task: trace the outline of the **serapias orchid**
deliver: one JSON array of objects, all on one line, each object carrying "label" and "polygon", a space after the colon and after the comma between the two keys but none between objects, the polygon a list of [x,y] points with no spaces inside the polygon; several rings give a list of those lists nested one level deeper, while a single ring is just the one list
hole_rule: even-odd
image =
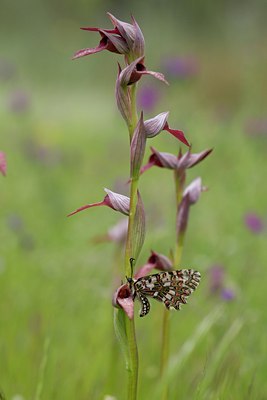
[{"label": "serapias orchid", "polygon": [[78,51],[74,54],[73,59],[75,59],[100,52],[106,50],[119,54],[124,54],[127,58],[132,59],[138,57],[143,56],[144,52],[144,38],[142,32],[139,27],[133,16],[132,17],[132,24],[127,23],[119,20],[109,13],[107,13],[113,25],[113,29],[104,29],[93,27],[87,27],[80,29],[93,32],[97,32],[100,34],[101,38],[99,45],[93,48],[85,48]]}]

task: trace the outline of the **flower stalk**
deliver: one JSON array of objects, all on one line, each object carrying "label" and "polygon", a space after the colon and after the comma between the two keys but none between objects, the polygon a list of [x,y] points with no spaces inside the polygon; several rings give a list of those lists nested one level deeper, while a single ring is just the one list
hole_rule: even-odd
[{"label": "flower stalk", "polygon": [[[175,190],[176,198],[176,238],[173,256],[173,265],[175,269],[179,268],[181,262],[185,235],[187,227],[189,215],[190,206],[194,204],[198,201],[200,194],[203,189],[202,186],[201,179],[197,178],[184,190],[186,175],[186,164],[188,169],[207,156],[211,151],[209,150],[201,153],[197,156],[195,155],[191,156],[189,151],[183,158],[181,152],[178,154],[178,161],[176,167],[174,170]],[[162,328],[161,360],[160,375],[163,381],[161,400],[167,400],[169,391],[168,382],[163,378],[168,367],[169,357],[170,327],[170,315],[166,309],[164,309]],[[191,163],[189,162],[191,157]]]},{"label": "flower stalk", "polygon": [[[124,313],[126,335],[128,348],[128,365],[126,366],[128,375],[127,394],[128,395],[127,400],[135,400],[137,397],[138,373],[138,366],[139,362],[138,357],[138,351],[135,330],[135,324],[134,317],[131,319]],[[132,272],[131,273],[130,258],[132,257],[133,239],[134,241],[133,235],[134,229],[133,229],[135,213],[136,213],[137,199],[138,179],[134,179],[131,181],[130,200],[130,208],[128,224],[128,230],[126,242],[125,255],[125,276],[130,277]]]},{"label": "flower stalk", "polygon": [[[168,366],[169,358],[170,334],[170,314],[167,309],[164,308],[163,315],[162,329],[161,348],[161,355],[160,374],[161,378],[163,378]],[[173,257],[173,265],[176,269],[180,266],[182,256],[183,244],[184,235],[176,231],[176,238]],[[179,208],[182,198],[182,188],[181,181],[179,178],[179,173],[174,169],[175,190],[176,196],[176,220],[178,217],[178,212]],[[168,400],[169,389],[168,382],[164,380],[161,396],[161,400]]]},{"label": "flower stalk", "polygon": [[134,131],[137,124],[138,117],[137,114],[136,101],[137,83],[132,85],[131,86],[130,91],[131,109],[131,114],[132,118],[130,124],[128,128],[129,129],[129,133],[130,143],[131,143]]},{"label": "flower stalk", "polygon": [[[139,169],[133,169],[131,164],[130,200],[130,207],[128,221],[128,229],[125,250],[125,258],[124,262],[125,268],[125,277],[131,277],[132,273],[130,259],[136,259],[138,255],[133,253],[135,237],[134,237],[136,217],[138,198]],[[128,387],[127,391],[128,395],[127,400],[135,400],[137,397],[138,373],[139,360],[138,359],[138,351],[135,330],[135,324],[134,315],[132,319],[128,318],[127,314],[124,314],[125,322],[126,335],[128,343],[128,353],[129,359],[127,371],[128,373]],[[134,132],[137,126],[136,97],[136,88],[137,84],[136,83],[130,86],[131,112],[132,118],[128,127],[129,131],[130,144],[132,143]]]},{"label": "flower stalk", "polygon": [[[117,107],[128,128],[130,147],[130,193],[129,197],[105,189],[106,195],[102,201],[95,203],[90,203],[77,209],[68,215],[72,215],[93,207],[106,206],[128,216],[128,223],[124,257],[124,278],[132,278],[134,273],[133,269],[143,245],[145,234],[145,211],[138,188],[140,174],[154,165],[175,170],[177,218],[176,230],[177,236],[173,261],[164,256],[153,252],[147,264],[144,269],[156,268],[162,271],[169,271],[180,264],[184,233],[186,228],[189,211],[189,206],[197,201],[199,194],[199,182],[183,193],[183,188],[185,177],[185,169],[189,168],[206,157],[207,153],[192,155],[189,150],[182,158],[181,151],[178,157],[165,153],[159,153],[154,149],[149,163],[142,168],[147,140],[156,136],[163,131],[167,132],[175,138],[189,147],[190,145],[182,130],[170,128],[168,121],[169,115],[168,111],[163,112],[148,120],[143,120],[143,112],[138,120],[136,101],[137,82],[144,76],[148,75],[168,84],[163,74],[146,68],[144,51],[145,47],[144,37],[133,16],[130,24],[119,20],[111,14],[107,13],[113,25],[113,29],[106,29],[91,27],[81,29],[86,31],[99,33],[100,41],[96,47],[82,49],[75,53],[73,58],[76,59],[98,53],[104,50],[124,56],[125,64],[124,68],[119,65],[115,89]],[[127,393],[127,400],[137,400],[138,371],[138,352],[135,329],[134,310],[134,300],[136,296],[136,291],[129,283],[131,279],[127,280],[115,292],[113,298],[115,331],[125,358],[126,368],[128,374]],[[169,339],[170,331],[169,312],[165,309],[164,313],[162,337],[161,376],[165,373],[169,357]],[[166,400],[168,396],[168,387],[164,387],[162,399]],[[143,276],[141,270],[135,275]]]}]

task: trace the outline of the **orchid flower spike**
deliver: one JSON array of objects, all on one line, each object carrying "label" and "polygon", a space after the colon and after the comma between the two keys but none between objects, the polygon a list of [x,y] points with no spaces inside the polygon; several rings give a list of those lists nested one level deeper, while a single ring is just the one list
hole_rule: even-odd
[{"label": "orchid flower spike", "polygon": [[99,45],[93,48],[85,48],[78,51],[74,54],[73,59],[79,58],[106,50],[119,54],[124,54],[127,59],[132,59],[137,58],[144,55],[144,45],[145,47],[144,38],[142,32],[133,16],[132,19],[132,24],[127,23],[119,20],[112,15],[113,14],[107,13],[113,25],[113,29],[104,29],[93,27],[87,27],[80,29],[93,32],[97,32],[100,34],[101,38]]}]

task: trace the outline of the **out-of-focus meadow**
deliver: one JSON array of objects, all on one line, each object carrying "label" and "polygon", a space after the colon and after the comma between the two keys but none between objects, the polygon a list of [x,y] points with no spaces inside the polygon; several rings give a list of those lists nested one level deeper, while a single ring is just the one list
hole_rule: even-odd
[{"label": "out-of-focus meadow", "polygon": [[[197,268],[202,274],[201,286],[180,313],[172,312],[171,339],[172,366],[170,399],[267,399],[266,287],[267,281],[266,234],[267,210],[266,161],[267,139],[267,52],[266,5],[264,1],[246,2],[170,2],[166,5],[150,1],[129,6],[126,2],[66,1],[43,1],[12,2],[3,0],[1,6],[0,103],[0,151],[5,152],[8,164],[6,177],[0,176],[0,389],[7,400],[74,399],[103,399],[106,394],[125,399],[125,372],[122,357],[117,350],[113,330],[111,298],[116,283],[111,281],[115,270],[122,272],[118,245],[108,242],[96,243],[95,237],[103,236],[122,217],[108,208],[88,210],[69,219],[65,215],[82,204],[103,200],[103,187],[126,194],[128,174],[128,136],[126,127],[115,106],[114,89],[119,56],[106,52],[74,61],[70,57],[78,49],[97,45],[99,38],[97,34],[80,31],[79,26],[110,26],[104,12],[109,11],[122,20],[129,21],[131,11],[144,32],[146,43],[146,65],[152,70],[164,72],[170,83],[169,88],[147,76],[142,78],[139,101],[147,118],[170,109],[170,125],[184,130],[195,152],[211,147],[215,150],[208,159],[188,173],[188,181],[199,175],[208,189],[192,209],[181,266]],[[145,263],[151,249],[168,255],[173,245],[175,224],[173,178],[170,171],[154,167],[142,177],[140,186],[147,214],[147,236],[138,264]],[[152,301],[150,315],[143,319],[137,318],[137,331],[140,359],[139,400],[158,398],[158,377],[161,304]],[[148,143],[161,151],[178,152],[179,147],[172,135],[162,134]]]}]

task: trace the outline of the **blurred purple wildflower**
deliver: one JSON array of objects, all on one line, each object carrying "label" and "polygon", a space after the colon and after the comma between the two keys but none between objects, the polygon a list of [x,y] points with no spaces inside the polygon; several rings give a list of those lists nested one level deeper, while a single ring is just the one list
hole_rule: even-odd
[{"label": "blurred purple wildflower", "polygon": [[35,247],[35,242],[34,237],[30,234],[26,232],[25,225],[23,219],[17,214],[11,214],[7,216],[6,223],[8,228],[17,236],[18,242],[18,243],[23,250],[30,251],[34,249]]},{"label": "blurred purple wildflower", "polygon": [[0,80],[5,81],[9,80],[9,79],[13,78],[16,73],[16,70],[14,65],[10,62],[4,59],[0,59]]},{"label": "blurred purple wildflower", "polygon": [[177,78],[183,79],[190,78],[198,74],[199,68],[199,64],[195,57],[189,56],[185,56],[183,57],[166,57],[163,62],[163,69],[168,77]]},{"label": "blurred purple wildflower", "polygon": [[35,241],[32,235],[25,233],[23,233],[20,237],[19,243],[22,249],[27,251],[31,251],[34,250],[35,246]]},{"label": "blurred purple wildflower", "polygon": [[24,228],[24,224],[22,219],[19,215],[15,214],[11,214],[7,216],[7,220],[6,220],[8,228],[12,231],[17,233],[23,231]]},{"label": "blurred purple wildflower", "polygon": [[221,265],[213,265],[209,270],[209,280],[210,292],[213,294],[220,292],[222,290],[224,281],[225,273],[224,267]]},{"label": "blurred purple wildflower", "polygon": [[223,266],[219,264],[214,264],[209,270],[209,290],[210,294],[220,296],[221,299],[225,301],[230,301],[234,299],[236,297],[233,289],[225,285],[225,270]]},{"label": "blurred purple wildflower", "polygon": [[53,148],[43,144],[31,139],[27,140],[23,143],[23,149],[27,157],[31,160],[35,162],[37,162],[47,167],[53,167],[61,163],[62,161],[62,154],[60,150],[55,148]]},{"label": "blurred purple wildflower", "polygon": [[251,232],[256,234],[261,233],[264,229],[264,224],[262,220],[256,213],[250,212],[251,213],[247,213],[244,218],[246,226]]},{"label": "blurred purple wildflower", "polygon": [[10,94],[8,100],[8,106],[9,110],[15,113],[22,113],[28,110],[30,106],[30,97],[28,93],[22,90],[17,90],[11,93]]},{"label": "blurred purple wildflower", "polygon": [[146,112],[152,112],[154,109],[159,100],[160,96],[160,94],[158,90],[152,86],[144,86],[138,91],[137,101],[139,109],[140,109]]},{"label": "blurred purple wildflower", "polygon": [[255,118],[247,121],[245,125],[245,131],[248,135],[255,136],[262,136],[267,135],[267,118]]},{"label": "blurred purple wildflower", "polygon": [[235,294],[233,290],[230,288],[226,288],[226,287],[222,289],[221,294],[222,299],[226,301],[230,301],[234,299],[235,298]]},{"label": "blurred purple wildflower", "polygon": [[6,157],[4,152],[0,151],[0,173],[4,176],[6,176],[7,165],[6,161]]}]

